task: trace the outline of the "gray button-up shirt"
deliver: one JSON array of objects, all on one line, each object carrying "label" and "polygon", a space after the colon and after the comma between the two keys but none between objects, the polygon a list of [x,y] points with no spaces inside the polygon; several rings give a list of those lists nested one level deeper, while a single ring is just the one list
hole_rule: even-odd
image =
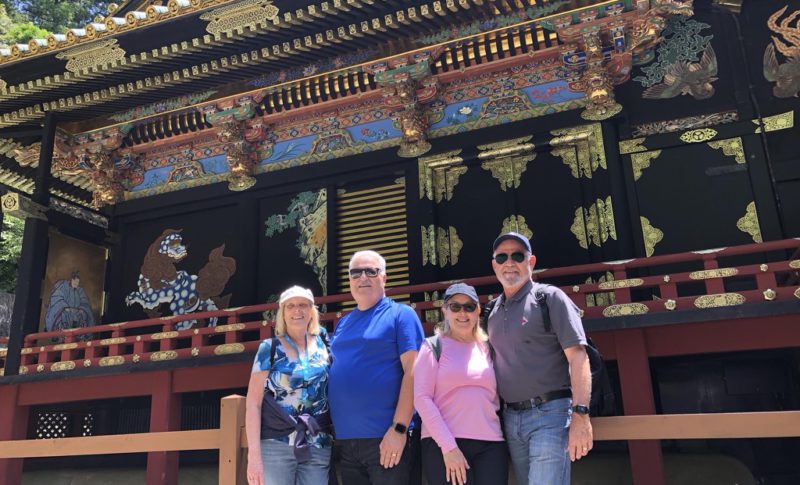
[{"label": "gray button-up shirt", "polygon": [[[499,394],[507,402],[516,402],[532,399],[548,392],[571,388],[569,366],[564,352],[566,348],[587,343],[578,308],[563,291],[553,286],[536,283],[530,281],[509,299],[502,295],[488,317],[489,340],[495,351],[495,360],[494,364]],[[545,332],[541,309],[535,298],[535,291],[540,288],[546,293],[551,323],[551,332]]]}]

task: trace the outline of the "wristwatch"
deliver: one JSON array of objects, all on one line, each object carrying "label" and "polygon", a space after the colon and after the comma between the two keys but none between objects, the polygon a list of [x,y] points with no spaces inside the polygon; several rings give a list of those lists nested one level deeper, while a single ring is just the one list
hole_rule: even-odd
[{"label": "wristwatch", "polygon": [[398,422],[399,423],[395,423],[393,428],[395,432],[399,433],[400,434],[405,434],[408,428],[407,426],[403,424]]},{"label": "wristwatch", "polygon": [[586,406],[582,405],[574,405],[572,409],[574,413],[576,413],[584,416],[589,415],[590,411],[590,408]]}]

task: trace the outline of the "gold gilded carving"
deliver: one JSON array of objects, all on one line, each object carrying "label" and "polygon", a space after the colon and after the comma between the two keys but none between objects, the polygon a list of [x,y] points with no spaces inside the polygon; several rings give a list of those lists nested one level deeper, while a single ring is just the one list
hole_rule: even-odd
[{"label": "gold gilded carving", "polygon": [[641,303],[627,303],[623,304],[612,305],[603,309],[602,313],[604,317],[616,317],[634,315],[640,315],[648,313],[649,310],[647,306]]},{"label": "gold gilded carving", "polygon": [[719,133],[715,130],[710,128],[703,128],[701,129],[691,130],[684,133],[679,138],[686,143],[694,143],[705,142],[711,140]]},{"label": "gold gilded carving", "polygon": [[734,268],[720,268],[716,269],[707,270],[699,271],[694,271],[689,274],[689,278],[695,280],[700,280],[733,276],[738,274],[738,269]]},{"label": "gold gilded carving", "polygon": [[416,108],[412,109],[406,109],[399,114],[399,120],[402,137],[399,149],[397,155],[404,158],[411,158],[420,156],[428,152],[432,147],[427,138],[427,133],[429,122],[427,115],[421,108]]},{"label": "gold gilded carving", "polygon": [[436,265],[437,254],[436,253],[436,249],[435,226],[430,225],[428,226],[421,226],[422,250],[423,265],[431,264],[432,265]]},{"label": "gold gilded carving", "polygon": [[750,202],[747,206],[745,215],[737,221],[737,228],[743,232],[747,233],[752,237],[753,241],[759,243],[763,242],[756,208],[754,202]]},{"label": "gold gilded carving", "polygon": [[459,156],[461,149],[431,156],[418,158],[419,183],[420,187],[420,198],[426,197],[438,203],[444,200],[450,200],[453,195],[453,191],[457,184],[460,176],[467,172],[467,166],[462,166],[463,158]]},{"label": "gold gilded carving", "polygon": [[737,164],[745,164],[746,162],[744,150],[741,138],[733,138],[731,139],[709,142],[708,146],[714,149],[721,149],[725,156],[734,156]]},{"label": "gold gilded carving", "polygon": [[111,345],[123,343],[127,340],[126,339],[125,337],[115,337],[117,338],[112,338],[104,339],[100,341],[100,345]]},{"label": "gold gilded carving", "polygon": [[109,39],[90,43],[56,54],[56,58],[62,60],[67,60],[66,69],[71,72],[77,74],[92,68],[100,68],[117,63],[125,59],[126,53],[117,44],[117,39]]},{"label": "gold gilded carving", "polygon": [[0,198],[0,204],[2,204],[2,213],[22,219],[34,218],[46,220],[45,212],[46,208],[24,196],[15,192],[9,192]]},{"label": "gold gilded carving", "polygon": [[763,292],[764,299],[768,301],[773,301],[777,297],[777,293],[772,289],[768,289]]},{"label": "gold gilded carving", "polygon": [[165,361],[172,360],[176,359],[178,355],[176,351],[172,350],[167,351],[161,351],[155,352],[150,355],[150,361],[156,362],[157,361]]},{"label": "gold gilded carving", "polygon": [[646,256],[648,257],[653,256],[656,245],[662,240],[664,235],[662,231],[652,225],[647,217],[640,216],[640,219],[642,228],[644,243],[646,251]]},{"label": "gold gilded carving", "polygon": [[789,262],[789,267],[795,269],[800,269],[800,260],[793,260]]},{"label": "gold gilded carving", "polygon": [[484,160],[481,165],[483,169],[491,172],[493,177],[499,181],[503,192],[510,188],[518,188],[520,184],[520,179],[527,167],[527,163],[535,159],[536,155],[533,151],[536,146],[530,142],[532,135],[519,138],[478,146],[480,152],[477,158]]},{"label": "gold gilded carving", "polygon": [[43,372],[45,370],[45,366],[42,364],[38,364],[36,367],[37,372]]},{"label": "gold gilded carving", "polygon": [[23,365],[24,366],[20,366],[19,371],[19,375],[24,375],[28,373],[28,367]]},{"label": "gold gilded carving", "polygon": [[675,310],[677,306],[676,301],[672,299],[667,299],[664,303],[665,308],[670,311],[671,311]]},{"label": "gold gilded carving", "polygon": [[99,362],[99,366],[104,367],[110,366],[114,366],[124,364],[125,360],[123,356],[108,356],[100,359]]},{"label": "gold gilded carving", "polygon": [[636,182],[640,179],[644,169],[650,167],[652,161],[653,161],[661,155],[662,151],[660,150],[653,151],[645,152],[631,154],[631,161],[634,179]]},{"label": "gold gilded carving", "polygon": [[53,364],[50,368],[51,371],[63,371],[74,370],[76,366],[74,361],[66,361],[64,362],[57,362]]},{"label": "gold gilded carving", "polygon": [[78,343],[65,343],[63,344],[59,344],[54,346],[53,349],[54,351],[69,350],[74,349],[78,347]]},{"label": "gold gilded carving", "polygon": [[33,353],[33,348],[23,348],[20,350],[20,354],[22,355],[29,354]]},{"label": "gold gilded carving", "polygon": [[628,279],[602,282],[598,284],[598,288],[604,290],[626,288],[640,286],[643,284],[643,280],[638,278],[634,278],[632,279]]},{"label": "gold gilded carving", "polygon": [[224,34],[231,36],[235,33],[243,34],[246,29],[255,30],[259,27],[266,28],[278,17],[279,9],[268,0],[243,0],[233,4],[222,7],[203,14],[200,19],[210,21],[205,30],[213,35],[218,37]]},{"label": "gold gilded carving", "polygon": [[562,158],[563,163],[570,168],[573,177],[578,178],[582,176],[592,179],[592,174],[600,168],[607,169],[605,150],[602,135],[602,126],[598,123],[594,123],[577,127],[550,131],[554,138],[549,141],[552,148],[552,155]]},{"label": "gold gilded carving", "polygon": [[532,230],[527,225],[524,216],[518,215],[513,215],[504,219],[500,233],[500,234],[513,231],[525,235],[528,239],[532,238],[533,234]]},{"label": "gold gilded carving", "polygon": [[191,355],[194,357],[198,356],[200,352],[200,349],[197,347],[193,347],[191,351]]},{"label": "gold gilded carving", "polygon": [[800,299],[800,288],[797,288],[793,293],[796,298]]},{"label": "gold gilded carving", "polygon": [[762,133],[762,128],[759,121],[763,121],[764,132],[770,132],[793,128],[794,126],[794,114],[793,110],[788,112],[763,118],[760,120],[756,119],[751,121],[757,126],[754,133]]},{"label": "gold gilded carving", "polygon": [[743,304],[746,300],[743,295],[736,293],[722,293],[720,294],[714,294],[701,296],[695,299],[694,304],[697,308],[714,308],[730,306],[735,306]]},{"label": "gold gilded carving", "polygon": [[613,211],[613,203],[610,195],[606,200],[598,199],[588,208],[578,207],[575,212],[575,216],[571,227],[571,231],[576,237],[580,246],[585,249],[588,249],[589,243],[599,247],[610,238],[616,240],[617,236],[615,226]]},{"label": "gold gilded carving", "polygon": [[0,357],[5,357],[7,354],[7,349],[0,349]]},{"label": "gold gilded carving", "polygon": [[132,362],[135,363],[139,363],[141,359],[141,356],[138,354],[134,354],[132,357]]},{"label": "gold gilded carving", "polygon": [[155,333],[151,335],[151,339],[153,340],[170,339],[178,336],[180,332],[174,331],[171,331],[167,332],[163,332]]},{"label": "gold gilded carving", "polygon": [[619,150],[620,154],[628,154],[640,152],[649,150],[642,144],[646,138],[642,137],[628,140],[624,140],[619,142]]},{"label": "gold gilded carving", "polygon": [[223,355],[239,353],[243,352],[245,348],[243,344],[239,343],[232,343],[219,345],[214,349],[214,355]]},{"label": "gold gilded carving", "polygon": [[90,359],[86,359],[83,361],[84,367],[91,367],[92,363]]},{"label": "gold gilded carving", "polygon": [[445,267],[448,263],[452,265],[457,264],[463,244],[459,237],[455,228],[451,226],[446,228],[431,226],[421,226],[422,236],[422,242],[423,264],[439,265],[441,267]]},{"label": "gold gilded carving", "polygon": [[221,333],[224,332],[236,331],[244,329],[245,327],[244,323],[235,323],[237,324],[232,324],[220,325],[215,327],[215,332]]}]

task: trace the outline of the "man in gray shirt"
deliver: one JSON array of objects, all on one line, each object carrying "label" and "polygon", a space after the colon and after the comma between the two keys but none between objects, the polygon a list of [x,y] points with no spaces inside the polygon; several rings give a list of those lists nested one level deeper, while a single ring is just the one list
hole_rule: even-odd
[{"label": "man in gray shirt", "polygon": [[[533,282],[531,276],[536,260],[527,237],[511,231],[498,237],[493,244],[493,269],[504,290],[488,317],[488,334],[495,354],[494,363],[499,395],[504,399],[504,429],[518,484],[570,485],[571,462],[584,457],[593,447],[592,428],[588,413],[591,390],[591,376],[589,360],[584,347],[587,343],[577,306],[558,288]],[[545,297],[551,323],[549,330],[545,328],[541,305]]]}]

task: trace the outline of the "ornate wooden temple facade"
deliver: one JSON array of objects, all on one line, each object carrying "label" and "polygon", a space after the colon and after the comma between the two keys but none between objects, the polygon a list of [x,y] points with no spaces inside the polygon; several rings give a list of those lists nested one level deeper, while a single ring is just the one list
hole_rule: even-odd
[{"label": "ornate wooden temple facade", "polygon": [[[794,119],[800,91],[800,6],[776,0],[274,0],[130,0],[87,25],[0,51],[0,179],[4,217],[26,218],[10,335],[0,341],[0,440],[208,428],[216,425],[220,395],[243,391],[257,342],[270,335],[276,295],[292,283],[311,287],[320,299],[326,323],[332,327],[348,307],[346,267],[353,250],[373,248],[387,256],[390,294],[414,306],[429,332],[437,320],[443,282],[466,278],[487,296],[499,292],[489,264],[491,240],[504,230],[517,230],[531,236],[539,267],[535,278],[563,287],[584,312],[585,325],[611,365],[621,415],[800,409],[800,163]],[[735,469],[759,483],[798,483],[800,468],[790,457],[800,452],[800,438],[759,440],[633,441],[600,446],[581,466],[608,461],[618,484],[698,483],[679,477],[687,456],[721,456],[711,469],[721,473]],[[147,483],[175,483],[180,469],[177,452],[110,458],[106,466],[146,468]],[[90,465],[77,462],[0,459],[0,483],[18,483],[24,470]],[[184,454],[181,468],[208,457]]]}]

